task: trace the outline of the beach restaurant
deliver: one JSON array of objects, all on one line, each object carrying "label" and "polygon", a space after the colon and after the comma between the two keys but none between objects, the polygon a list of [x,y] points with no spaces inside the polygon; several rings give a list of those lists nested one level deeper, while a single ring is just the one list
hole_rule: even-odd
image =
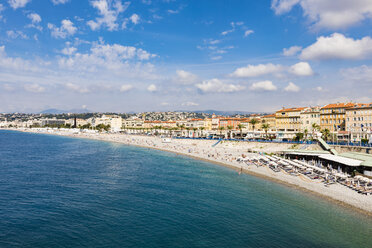
[{"label": "beach restaurant", "polygon": [[372,155],[368,154],[353,152],[342,153],[338,155],[334,155],[327,151],[317,151],[295,150],[284,150],[283,155],[287,158],[304,160],[308,161],[312,161],[326,167],[330,166],[335,169],[340,169],[344,172],[348,173],[357,172],[366,176],[372,177]]}]

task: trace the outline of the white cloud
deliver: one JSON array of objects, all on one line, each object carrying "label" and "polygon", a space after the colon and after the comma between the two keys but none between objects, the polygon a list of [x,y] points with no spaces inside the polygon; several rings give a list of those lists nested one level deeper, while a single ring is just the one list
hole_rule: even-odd
[{"label": "white cloud", "polygon": [[309,63],[305,62],[300,62],[290,67],[289,72],[295,75],[300,76],[310,76],[314,74],[314,73]]},{"label": "white cloud", "polygon": [[194,102],[186,102],[184,103],[180,104],[183,106],[199,106],[199,104]]},{"label": "white cloud", "polygon": [[134,25],[135,23],[135,25],[139,23],[140,19],[139,15],[135,14],[133,14],[129,19],[131,20]]},{"label": "white cloud", "polygon": [[320,92],[324,91],[323,87],[319,86],[318,86],[314,89],[319,92]]},{"label": "white cloud", "polygon": [[63,49],[62,49],[61,53],[65,55],[70,55],[74,54],[77,50],[77,48],[73,47],[67,47]]},{"label": "white cloud", "polygon": [[9,5],[14,9],[25,7],[27,3],[31,2],[31,0],[8,0]]},{"label": "white cloud", "polygon": [[74,92],[81,93],[88,93],[91,91],[88,88],[80,86],[80,85],[75,84],[71,83],[67,83],[66,85],[65,83],[65,87],[69,90],[70,90]]},{"label": "white cloud", "polygon": [[244,37],[250,36],[249,35],[254,33],[254,31],[252,30],[246,30],[244,33]]},{"label": "white cloud", "polygon": [[196,84],[196,87],[200,90],[205,93],[230,93],[240,91],[244,89],[244,86],[239,85],[229,84],[224,83],[220,80],[216,78],[210,80],[206,80],[199,84]]},{"label": "white cloud", "polygon": [[95,1],[91,1],[91,5],[98,10],[100,17],[98,17],[94,20],[91,20],[87,22],[87,23],[93,31],[94,30],[101,28],[101,26],[106,26],[109,31],[117,30],[118,28],[118,22],[117,24],[118,15],[123,12],[129,7],[130,3],[131,2],[125,2],[123,6],[120,0],[113,1],[103,0],[93,0]]},{"label": "white cloud", "polygon": [[36,13],[31,13],[26,16],[33,22],[31,23],[35,24],[40,23],[42,19],[41,19],[40,15],[39,15]]},{"label": "white cloud", "polygon": [[367,36],[359,40],[345,37],[343,34],[335,33],[330,36],[326,37],[322,36],[318,37],[315,43],[303,49],[300,55],[300,58],[306,60],[321,60],[344,59],[350,59],[354,60],[370,58],[372,54],[372,41],[371,37]]},{"label": "white cloud", "polygon": [[29,37],[21,31],[16,31],[10,30],[6,32],[8,37],[14,39],[20,38],[23,39],[29,39]]},{"label": "white cloud", "polygon": [[299,4],[303,10],[304,14],[313,25],[316,28],[339,29],[347,28],[360,23],[364,20],[368,19],[372,19],[372,1],[368,0],[337,0],[335,5],[335,0],[272,0],[272,4],[271,6],[277,15],[283,14],[289,12],[295,5]]},{"label": "white cloud", "polygon": [[121,92],[127,92],[133,89],[133,86],[128,84],[125,84],[121,86],[120,91]]},{"label": "white cloud", "polygon": [[214,60],[216,60],[214,61],[222,59],[222,56],[213,56],[209,59]]},{"label": "white cloud", "polygon": [[283,55],[286,56],[293,56],[295,55],[302,50],[302,47],[300,46],[293,46],[287,49],[288,48],[285,48],[283,50]]},{"label": "white cloud", "polygon": [[254,91],[276,91],[277,89],[277,87],[271,82],[273,81],[265,80],[267,81],[262,81],[254,83],[251,85],[250,89]]},{"label": "white cloud", "polygon": [[173,10],[169,9],[168,12],[170,14],[178,14],[179,12],[179,10]]},{"label": "white cloud", "polygon": [[300,88],[292,82],[288,82],[290,83],[284,88],[285,91],[290,92],[299,92],[300,90]]},{"label": "white cloud", "polygon": [[284,68],[280,65],[276,65],[269,63],[268,64],[250,65],[245,66],[247,67],[242,67],[235,70],[230,76],[243,78],[244,77],[255,77],[264,75],[278,72],[282,70]]},{"label": "white cloud", "polygon": [[152,84],[148,86],[147,89],[149,92],[153,92],[157,91],[157,88],[155,84]]},{"label": "white cloud", "polygon": [[61,38],[63,39],[67,37],[68,36],[74,35],[76,33],[77,29],[71,21],[67,19],[61,21],[61,27],[56,27],[54,24],[48,23],[48,27],[51,31],[52,36],[55,38]]},{"label": "white cloud", "polygon": [[36,93],[41,93],[45,91],[45,88],[41,86],[38,84],[28,84],[24,86],[24,89],[29,92]]},{"label": "white cloud", "polygon": [[146,61],[156,56],[140,48],[129,46],[125,46],[117,44],[109,45],[111,44],[106,44],[101,41],[99,42],[94,42],[88,52],[84,53],[75,52],[72,56],[59,58],[58,63],[60,68],[78,72],[79,73],[100,74],[105,75],[110,78],[117,76],[124,78],[145,78],[152,79],[154,76],[153,72],[154,66],[149,63],[143,64],[142,61]]},{"label": "white cloud", "polygon": [[175,80],[177,83],[187,85],[196,83],[199,79],[198,76],[195,75],[189,72],[182,70],[177,70],[176,73],[177,76],[176,76]]},{"label": "white cloud", "polygon": [[54,5],[63,4],[67,3],[69,0],[51,0]]},{"label": "white cloud", "polygon": [[372,67],[370,66],[362,65],[362,66],[351,68],[343,69],[340,71],[342,76],[347,80],[356,82],[359,84],[368,83],[372,83]]},{"label": "white cloud", "polygon": [[5,51],[5,46],[0,46],[0,68],[13,69],[11,70],[17,71],[17,73],[21,71],[25,71],[30,72],[28,71],[38,72],[37,63],[36,61],[30,61],[24,60],[20,58],[16,58],[8,57]]}]

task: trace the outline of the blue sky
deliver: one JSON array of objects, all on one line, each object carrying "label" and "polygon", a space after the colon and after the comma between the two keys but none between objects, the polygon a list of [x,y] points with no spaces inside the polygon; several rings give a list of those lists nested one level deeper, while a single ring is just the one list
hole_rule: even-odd
[{"label": "blue sky", "polygon": [[372,84],[372,1],[368,0],[301,0],[236,0],[232,1],[214,0],[141,0],[133,1],[111,0],[2,0],[0,4],[0,112],[35,112],[48,108],[70,109],[75,108],[85,108],[96,111],[117,111],[200,110],[204,109],[261,111],[270,112],[282,107],[322,105],[331,102],[348,101],[371,102]]}]

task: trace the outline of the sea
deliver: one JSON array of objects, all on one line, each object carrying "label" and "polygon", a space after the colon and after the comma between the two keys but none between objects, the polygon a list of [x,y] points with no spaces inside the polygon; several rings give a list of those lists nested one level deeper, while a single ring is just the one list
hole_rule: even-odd
[{"label": "sea", "polygon": [[215,247],[297,247],[306,248],[323,247],[372,248],[372,219],[356,211],[339,206],[321,198],[269,181],[239,173],[235,170],[171,153],[108,142],[40,134],[0,130],[0,247]]}]

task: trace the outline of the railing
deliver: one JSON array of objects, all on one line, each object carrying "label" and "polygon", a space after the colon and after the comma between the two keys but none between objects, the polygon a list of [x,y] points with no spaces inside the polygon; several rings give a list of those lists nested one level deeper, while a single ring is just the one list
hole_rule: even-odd
[{"label": "railing", "polygon": [[[309,145],[314,144],[318,144],[318,142],[316,141],[287,141],[275,140],[255,139],[223,139],[219,138],[195,137],[175,137],[174,138],[178,139],[182,139],[203,140],[213,140],[234,141],[253,142],[274,143],[297,144],[305,144]],[[329,145],[354,146],[352,147],[372,147],[372,144],[368,143],[364,143],[356,142],[355,143],[349,142],[331,142],[327,141],[326,143]]]}]

